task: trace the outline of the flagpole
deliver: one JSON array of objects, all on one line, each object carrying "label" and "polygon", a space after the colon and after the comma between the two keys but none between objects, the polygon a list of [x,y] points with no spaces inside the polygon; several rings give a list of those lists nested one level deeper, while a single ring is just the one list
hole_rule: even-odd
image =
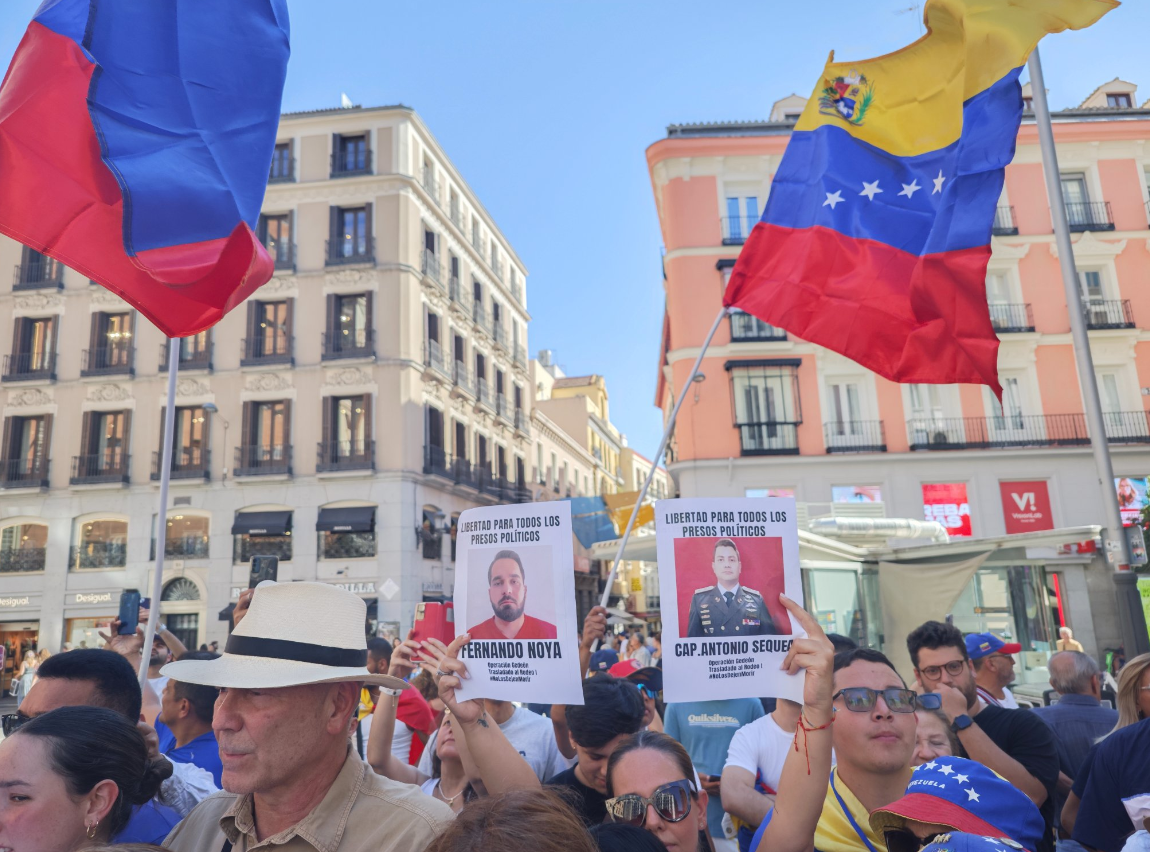
[{"label": "flagpole", "polygon": [[146,683],[152,646],[159,620],[163,580],[162,574],[166,545],[166,520],[174,438],[174,410],[181,339],[172,337],[169,341],[167,400],[164,412],[162,461],[160,475],[159,509],[156,518],[156,556],[151,598],[139,674],[141,689]]},{"label": "flagpole", "polygon": [[[660,443],[651,467],[639,492],[622,537],[619,542],[609,575],[599,605],[606,607],[625,547],[629,539],[641,507],[673,432],[678,413],[692,384],[713,337],[723,318],[731,311],[724,306],[717,315],[711,328],[705,339],[679,396],[671,412]],[[597,649],[598,640],[592,645],[592,653]]]},{"label": "flagpole", "polygon": [[1118,565],[1113,574],[1121,635],[1128,658],[1150,651],[1150,643],[1136,577],[1131,568],[1117,497],[1111,460],[1085,318],[1085,313],[1061,187],[1061,181],[1039,51],[1036,47],[1029,59],[1030,83],[1048,196],[1069,316],[1078,376],[1105,515],[1106,527],[1103,531],[1104,551],[1108,563],[1117,558]]}]

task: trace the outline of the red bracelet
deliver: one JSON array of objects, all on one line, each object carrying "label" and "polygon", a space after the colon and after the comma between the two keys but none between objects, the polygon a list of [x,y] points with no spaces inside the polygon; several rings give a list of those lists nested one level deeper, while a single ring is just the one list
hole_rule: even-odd
[{"label": "red bracelet", "polygon": [[833,711],[830,719],[821,726],[813,727],[806,724],[802,710],[800,710],[800,716],[796,726],[794,741],[794,746],[797,753],[798,749],[798,741],[799,731],[803,732],[804,745],[803,748],[807,763],[808,776],[811,772],[809,757],[808,736],[809,732],[823,730],[828,728],[834,723],[834,718]]}]

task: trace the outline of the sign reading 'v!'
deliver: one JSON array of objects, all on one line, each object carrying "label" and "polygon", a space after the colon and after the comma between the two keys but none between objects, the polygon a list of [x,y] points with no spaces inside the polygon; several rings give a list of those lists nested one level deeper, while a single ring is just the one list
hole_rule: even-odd
[{"label": "sign reading 'v!'", "polygon": [[1006,533],[1011,534],[1055,529],[1054,528],[1047,481],[1031,481],[999,482],[1005,522]]}]

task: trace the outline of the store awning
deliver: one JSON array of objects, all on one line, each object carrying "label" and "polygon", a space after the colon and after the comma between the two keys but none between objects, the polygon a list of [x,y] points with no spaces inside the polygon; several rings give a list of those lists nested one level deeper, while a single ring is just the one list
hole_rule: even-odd
[{"label": "store awning", "polygon": [[218,613],[218,620],[223,621],[231,622],[233,613],[236,607],[236,602],[230,603]]},{"label": "store awning", "polygon": [[241,512],[236,513],[232,529],[232,535],[243,535],[282,536],[289,532],[292,526],[292,511]]},{"label": "store awning", "polygon": [[320,509],[316,526],[317,531],[326,532],[374,532],[376,506],[363,507],[325,508]]}]

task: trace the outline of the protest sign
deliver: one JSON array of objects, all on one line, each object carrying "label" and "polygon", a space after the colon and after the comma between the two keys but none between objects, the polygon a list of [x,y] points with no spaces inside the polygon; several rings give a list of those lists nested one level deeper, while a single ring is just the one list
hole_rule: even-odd
[{"label": "protest sign", "polygon": [[458,521],[454,607],[456,629],[470,634],[472,640],[459,651],[470,675],[458,691],[461,699],[484,698],[545,703],[583,704],[579,666],[570,503],[557,501],[540,504],[502,505],[463,511]]},{"label": "protest sign", "polygon": [[752,697],[780,697],[802,701],[803,679],[779,670],[793,639],[806,635],[778,600],[780,592],[802,603],[796,507],[794,498],[665,499],[656,504],[657,555],[661,588],[674,594],[663,594],[664,699],[669,702],[696,700],[701,693],[712,699]]}]

